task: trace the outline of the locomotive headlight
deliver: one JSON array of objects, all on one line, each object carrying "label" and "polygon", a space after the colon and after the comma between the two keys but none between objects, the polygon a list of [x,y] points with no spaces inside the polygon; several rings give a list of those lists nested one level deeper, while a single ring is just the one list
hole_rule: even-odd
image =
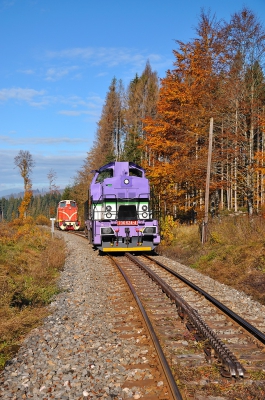
[{"label": "locomotive headlight", "polygon": [[145,227],[143,231],[144,234],[155,234],[156,232],[156,227]]},{"label": "locomotive headlight", "polygon": [[113,229],[110,227],[104,227],[106,228],[101,228],[101,233],[102,235],[106,234],[104,235],[110,234],[114,234]]},{"label": "locomotive headlight", "polygon": [[143,205],[142,208],[143,211],[147,211],[147,206],[145,205]]},{"label": "locomotive headlight", "polygon": [[106,206],[106,211],[108,211],[108,212],[112,210],[112,207],[109,205]]},{"label": "locomotive headlight", "polygon": [[112,214],[108,212],[107,214],[106,212],[106,216],[109,220],[112,216]]},{"label": "locomotive headlight", "polygon": [[147,218],[148,215],[145,211],[143,214],[142,212],[142,217],[145,218]]},{"label": "locomotive headlight", "polygon": [[124,181],[124,184],[127,184],[125,185],[129,184],[129,179],[126,178]]}]

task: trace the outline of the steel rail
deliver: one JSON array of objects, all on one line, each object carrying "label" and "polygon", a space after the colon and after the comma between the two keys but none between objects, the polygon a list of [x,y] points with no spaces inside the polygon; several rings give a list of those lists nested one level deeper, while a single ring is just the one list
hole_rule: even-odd
[{"label": "steel rail", "polygon": [[184,400],[179,390],[171,371],[158,339],[152,325],[150,320],[135,290],[128,277],[120,265],[113,256],[109,255],[109,256],[118,268],[128,285],[137,303],[143,317],[146,325],[155,347],[162,366],[164,372],[170,388],[173,399],[178,400]]},{"label": "steel rail", "polygon": [[134,262],[148,274],[151,278],[154,281],[160,286],[164,293],[166,293],[168,297],[175,301],[180,317],[186,316],[192,325],[196,329],[200,332],[203,337],[208,340],[208,342],[214,350],[216,355],[217,355],[223,366],[225,368],[229,371],[230,375],[234,377],[244,377],[245,370],[235,356],[224,343],[223,343],[203,320],[200,316],[196,310],[195,310],[178,294],[162,279],[154,272],[148,267],[135,257],[128,253],[125,253],[127,257]]},{"label": "steel rail", "polygon": [[265,334],[259,330],[247,321],[234,312],[222,303],[220,302],[208,293],[184,277],[162,263],[146,255],[144,256],[157,264],[172,274],[198,292],[227,315],[232,319],[238,323],[246,330],[258,339],[261,343],[265,344]]}]

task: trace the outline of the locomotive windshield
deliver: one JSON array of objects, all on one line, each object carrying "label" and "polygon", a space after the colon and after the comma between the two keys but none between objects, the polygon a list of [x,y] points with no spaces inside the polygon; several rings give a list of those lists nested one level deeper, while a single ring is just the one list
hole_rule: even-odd
[{"label": "locomotive windshield", "polygon": [[113,176],[113,169],[107,169],[105,170],[101,172],[100,171],[96,179],[96,183],[103,182],[104,180],[104,179],[108,178],[112,178]]},{"label": "locomotive windshield", "polygon": [[74,201],[70,201],[70,203],[68,199],[67,201],[60,201],[59,206],[59,207],[63,208],[61,207],[65,207],[70,204],[71,207],[77,207],[76,202]]},{"label": "locomotive windshield", "polygon": [[141,177],[143,176],[143,172],[140,170],[134,168],[130,168],[129,171],[129,175],[132,176]]}]

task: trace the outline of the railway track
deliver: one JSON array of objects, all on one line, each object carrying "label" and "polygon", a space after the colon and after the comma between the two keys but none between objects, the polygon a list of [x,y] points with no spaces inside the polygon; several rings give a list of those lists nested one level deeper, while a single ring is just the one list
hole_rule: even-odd
[{"label": "railway track", "polygon": [[174,399],[181,400],[182,396],[180,392],[168,363],[152,324],[142,303],[137,293],[131,280],[127,275],[128,269],[124,267],[124,262],[119,262],[116,257],[109,256],[112,260],[119,269],[130,289],[138,306],[144,321],[144,324],[148,332],[148,334],[156,351],[159,361],[160,371],[164,371],[162,373],[161,379],[163,379],[163,375],[167,383],[167,397]]},{"label": "railway track", "polygon": [[126,363],[127,377],[122,387],[125,393],[131,390],[137,394],[133,397],[149,400],[153,400],[157,399],[164,400],[182,400],[183,398],[180,392],[158,342],[151,325],[145,317],[145,313],[140,301],[133,289],[129,292],[127,284],[124,280],[122,274],[117,275],[117,271],[113,270],[108,276],[109,288],[109,298],[112,308],[115,312],[116,316],[113,324],[112,333],[117,334],[117,344],[121,341],[129,343],[134,343],[138,348],[134,355],[135,361],[127,364],[126,358],[126,348],[124,351],[124,356],[120,360],[122,365]]},{"label": "railway track", "polygon": [[[217,393],[229,391],[229,387],[233,385],[233,392],[237,391],[240,400],[240,393],[255,380],[264,384],[265,374],[265,334],[255,326],[231,310],[204,290],[156,260],[156,257],[150,257],[142,255],[135,256],[126,253],[118,256],[109,255],[127,282],[141,312],[145,329],[149,330],[146,335],[156,350],[160,366],[159,371],[167,377],[158,379],[167,382],[163,390],[162,398],[204,399],[211,398]],[[126,325],[121,324],[121,329]]]},{"label": "railway track", "polygon": [[[205,398],[210,395],[212,385],[222,385],[226,378],[239,388],[252,376],[259,375],[264,377],[265,365],[265,334],[236,314],[197,286],[188,281],[160,263],[149,257],[143,256],[133,256],[128,253],[121,257],[111,257],[140,299],[154,331],[159,339],[163,351],[173,373],[175,381],[180,382],[180,392],[190,393],[187,398],[193,398],[194,392],[194,380],[200,381],[202,371],[208,370],[207,384],[205,381],[200,389],[204,394]],[[184,379],[183,370],[187,372]]]},{"label": "railway track", "polygon": [[[133,380],[126,381],[126,387],[138,387],[142,392],[143,398],[149,399],[174,400],[183,400],[182,395],[174,378],[170,367],[162,349],[160,343],[142,303],[136,292],[134,286],[124,271],[124,266],[119,266],[119,258],[111,256],[109,257],[120,272],[119,276],[115,275],[115,285],[110,290],[112,294],[111,299],[114,308],[121,317],[118,323],[117,322],[113,330],[118,332],[120,337],[136,341],[139,345],[140,349],[144,346],[147,346],[149,350],[145,354],[143,366],[140,364],[128,366],[128,377],[138,375],[137,381]],[[68,232],[84,238],[83,232]],[[126,312],[130,308],[130,315]]]}]

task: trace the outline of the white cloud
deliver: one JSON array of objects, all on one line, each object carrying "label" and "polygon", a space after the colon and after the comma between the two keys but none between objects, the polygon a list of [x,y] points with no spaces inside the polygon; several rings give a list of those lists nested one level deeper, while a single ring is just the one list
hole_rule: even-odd
[{"label": "white cloud", "polygon": [[1,142],[4,143],[14,146],[14,145],[18,146],[19,145],[46,145],[55,144],[59,145],[66,144],[70,144],[87,143],[90,141],[87,139],[75,137],[46,137],[48,136],[42,137],[19,137],[13,138],[9,136],[3,135],[1,135],[0,138]]},{"label": "white cloud", "polygon": [[[62,189],[67,185],[73,184],[74,177],[83,164],[86,156],[86,152],[76,152],[74,153],[70,150],[66,151],[62,151],[58,154],[46,156],[39,152],[35,153],[31,151],[35,164],[31,176],[33,185],[33,189],[37,189],[41,190],[44,187],[48,187],[48,180],[47,175],[51,168],[55,171],[57,176],[56,183]],[[18,152],[13,149],[5,152],[0,152],[0,169],[2,172],[0,186],[0,191],[12,188],[23,188],[23,180],[17,167],[15,167],[14,158]]]},{"label": "white cloud", "polygon": [[90,58],[94,56],[95,54],[95,50],[92,48],[72,48],[74,49],[69,49],[58,51],[51,51],[47,52],[47,56],[50,58],[75,58],[79,57],[84,58]]},{"label": "white cloud", "polygon": [[78,69],[80,68],[76,66],[72,66],[70,67],[57,67],[49,68],[46,72],[46,80],[51,81],[55,81],[59,80],[68,75],[69,75],[69,73]]},{"label": "white cloud", "polygon": [[[71,110],[65,110],[57,111],[58,114],[70,116],[79,116],[84,114],[99,117],[103,102],[103,99],[96,95],[92,95],[83,99],[78,96],[48,96],[45,90],[38,91],[34,89],[12,88],[6,88],[1,90],[0,91],[0,102],[15,101],[24,102],[28,103],[32,107],[37,107],[39,108],[56,104],[63,104],[69,106]],[[82,110],[78,110],[79,107],[82,107]]]},{"label": "white cloud", "polygon": [[0,12],[4,11],[6,9],[13,7],[15,5],[15,1],[13,0],[5,0],[1,2],[0,7]]},{"label": "white cloud", "polygon": [[20,100],[28,102],[30,102],[35,98],[39,96],[43,96],[46,92],[44,90],[38,91],[34,89],[12,88],[5,88],[0,90],[0,101],[7,101],[11,99]]},{"label": "white cloud", "polygon": [[19,72],[26,75],[31,75],[35,74],[35,71],[31,69],[26,69],[28,70],[21,70],[17,71]]},{"label": "white cloud", "polygon": [[92,115],[94,116],[98,114],[96,113],[91,111],[85,110],[62,110],[58,112],[58,114],[70,116],[79,116],[84,114],[87,115]]},{"label": "white cloud", "polygon": [[[121,64],[126,65],[130,64],[136,66],[144,66],[148,58],[151,61],[158,62],[163,60],[159,54],[149,54],[143,51],[139,53],[137,50],[128,48],[107,48],[103,47],[97,48],[87,47],[85,48],[77,48],[67,49],[59,51],[51,51],[47,53],[47,57],[55,59],[81,59],[87,61],[92,65],[104,65],[108,67],[114,67]],[[101,73],[97,75],[99,76],[105,74]]]}]

